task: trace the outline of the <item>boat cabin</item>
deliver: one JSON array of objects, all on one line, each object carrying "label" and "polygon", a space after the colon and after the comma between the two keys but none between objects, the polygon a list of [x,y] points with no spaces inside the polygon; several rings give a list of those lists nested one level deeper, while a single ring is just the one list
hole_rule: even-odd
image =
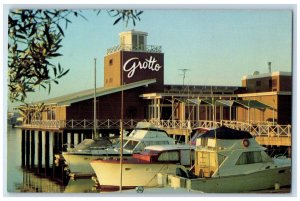
[{"label": "boat cabin", "polygon": [[166,145],[162,146],[156,145],[154,146],[149,146],[144,149],[144,151],[138,154],[133,154],[133,158],[137,159],[144,162],[155,163],[165,163],[180,164],[186,166],[191,166],[194,162],[194,146],[186,145]]},{"label": "boat cabin", "polygon": [[[168,135],[165,131],[160,129],[156,127],[152,124],[148,122],[139,122],[134,130],[126,137],[124,137],[123,142],[123,150],[132,153],[138,153],[144,150],[145,147],[155,145],[162,145],[175,144],[175,140],[168,136]],[[120,143],[114,147],[118,148],[120,147]]]},{"label": "boat cabin", "polygon": [[225,127],[221,127],[216,129],[208,131],[202,135],[198,138],[196,143],[195,158],[195,170],[194,174],[199,177],[206,177],[204,178],[213,177],[233,175],[239,174],[243,172],[249,172],[254,171],[262,167],[262,163],[265,164],[273,160],[265,153],[265,148],[259,145],[252,136],[248,132],[244,131],[240,131],[232,129]]}]

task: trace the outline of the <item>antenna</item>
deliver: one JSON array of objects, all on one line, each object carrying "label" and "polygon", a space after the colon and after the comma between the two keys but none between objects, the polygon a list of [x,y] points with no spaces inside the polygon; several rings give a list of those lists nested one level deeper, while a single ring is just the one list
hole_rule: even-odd
[{"label": "antenna", "polygon": [[182,71],[183,74],[179,74],[183,76],[183,87],[184,85],[185,75],[188,70],[189,72],[189,69],[185,69],[187,68],[183,69],[178,69],[181,71]]}]

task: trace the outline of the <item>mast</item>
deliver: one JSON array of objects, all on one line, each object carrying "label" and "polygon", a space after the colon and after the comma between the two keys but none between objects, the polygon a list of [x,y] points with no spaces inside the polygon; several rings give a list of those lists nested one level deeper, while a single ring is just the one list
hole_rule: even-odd
[{"label": "mast", "polygon": [[[122,192],[122,171],[123,155],[123,106],[124,102],[123,97],[124,96],[123,89],[122,87],[121,93],[121,109],[120,130],[120,182],[119,191]],[[123,68],[121,70],[121,88],[122,86],[123,87]],[[121,65],[123,66],[123,50],[121,53]]]},{"label": "mast", "polygon": [[94,126],[93,139],[95,139],[96,135],[96,134],[97,130],[96,132],[97,127],[96,112],[97,111],[96,108],[96,58],[94,58]]}]

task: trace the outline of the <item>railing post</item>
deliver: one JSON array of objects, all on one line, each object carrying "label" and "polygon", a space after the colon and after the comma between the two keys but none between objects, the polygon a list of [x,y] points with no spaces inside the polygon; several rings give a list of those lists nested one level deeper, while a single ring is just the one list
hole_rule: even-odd
[{"label": "railing post", "polygon": [[74,123],[72,118],[71,123],[71,127],[73,130],[74,126]]}]

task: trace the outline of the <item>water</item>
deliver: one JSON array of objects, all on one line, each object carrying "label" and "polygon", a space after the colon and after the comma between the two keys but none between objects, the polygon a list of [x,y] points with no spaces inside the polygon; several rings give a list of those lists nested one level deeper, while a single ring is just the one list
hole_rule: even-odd
[{"label": "water", "polygon": [[[7,157],[6,155],[7,167],[6,180],[7,185],[5,190],[9,193],[28,192],[32,192],[61,193],[92,193],[99,192],[94,186],[95,182],[91,179],[82,179],[74,181],[70,179],[66,186],[57,181],[54,181],[51,176],[38,175],[34,169],[29,171],[22,168],[21,157],[21,129],[15,128],[11,128],[10,125],[7,129]],[[50,167],[53,166],[52,159],[52,153],[50,156]],[[52,145],[50,139],[50,154],[52,151]],[[35,161],[37,161],[37,152],[35,155]],[[44,154],[44,146],[42,151]]]}]

